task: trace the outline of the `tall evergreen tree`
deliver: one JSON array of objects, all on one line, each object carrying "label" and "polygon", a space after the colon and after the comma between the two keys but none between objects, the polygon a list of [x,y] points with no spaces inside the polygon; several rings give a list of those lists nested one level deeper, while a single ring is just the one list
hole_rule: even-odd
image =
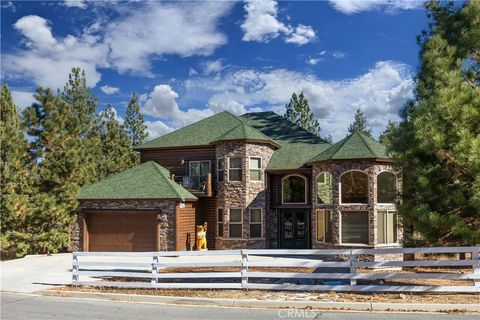
[{"label": "tall evergreen tree", "polygon": [[358,108],[355,113],[353,122],[348,128],[349,135],[350,134],[354,132],[359,132],[364,134],[369,137],[372,137],[372,127],[368,128],[366,122],[366,117],[362,111]]},{"label": "tall evergreen tree", "polygon": [[124,124],[131,141],[131,145],[134,146],[145,143],[148,137],[147,127],[144,124],[144,116],[141,112],[137,94],[133,93],[131,99],[128,104]]},{"label": "tall evergreen tree", "polygon": [[396,123],[389,120],[385,129],[380,135],[379,138],[379,142],[388,147],[392,144],[391,143],[389,140],[389,138],[393,131],[396,130],[397,126],[397,124]]},{"label": "tall evergreen tree", "polygon": [[100,139],[96,125],[97,98],[93,94],[87,86],[85,72],[78,68],[72,68],[69,79],[64,88],[62,96],[71,107],[72,112],[72,116],[76,118],[79,123],[79,128],[78,133],[81,140],[81,146],[86,151],[81,153],[83,157],[80,161],[81,165],[86,169],[82,171],[86,174],[79,182],[80,186],[93,182],[98,180],[97,170],[98,171],[96,159],[100,155],[101,149]]},{"label": "tall evergreen tree", "polygon": [[24,240],[28,234],[26,223],[27,217],[31,215],[30,197],[31,193],[31,185],[33,178],[31,174],[32,170],[29,159],[28,150],[28,143],[25,137],[25,128],[22,124],[16,107],[13,102],[9,88],[4,84],[1,89],[0,98],[0,155],[1,159],[0,176],[0,226],[1,230],[0,239],[2,257],[7,258],[25,255],[29,250],[30,244]]},{"label": "tall evergreen tree", "polygon": [[285,105],[286,111],[284,117],[291,122],[316,135],[320,137],[320,132],[321,130],[319,122],[315,119],[314,115],[309,106],[308,100],[307,100],[304,95],[302,91],[299,96],[295,93],[293,93],[289,103]]},{"label": "tall evergreen tree", "polygon": [[73,114],[72,107],[63,98],[54,96],[50,89],[38,88],[35,95],[36,102],[24,110],[23,115],[24,121],[27,127],[27,132],[30,137],[30,153],[37,168],[33,185],[35,195],[32,199],[33,211],[29,223],[30,241],[33,252],[56,252],[68,246],[69,240],[69,225],[75,221],[74,211],[77,206],[76,196],[79,189],[79,185],[84,179],[86,167],[80,162],[85,158],[85,150],[81,145],[80,132],[80,120]]},{"label": "tall evergreen tree", "polygon": [[424,244],[473,244],[480,243],[480,63],[480,1],[469,1],[459,8],[453,3],[428,2],[427,6],[429,17],[433,20],[429,28],[419,37],[420,51],[420,68],[417,81],[415,104],[409,105],[404,112],[399,128],[389,134],[392,150],[404,173],[403,203],[399,208],[405,224],[415,231],[409,241]]},{"label": "tall evergreen tree", "polygon": [[100,137],[102,142],[102,155],[97,159],[99,166],[99,175],[101,178],[123,171],[139,163],[139,159],[137,153],[132,149],[130,139],[124,126],[119,123],[116,112],[109,104],[106,109],[101,112],[98,125],[100,133]]}]

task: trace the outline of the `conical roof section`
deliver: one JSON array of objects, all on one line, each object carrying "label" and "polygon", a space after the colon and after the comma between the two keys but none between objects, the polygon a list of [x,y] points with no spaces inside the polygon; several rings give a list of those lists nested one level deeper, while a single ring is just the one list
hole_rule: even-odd
[{"label": "conical roof section", "polygon": [[243,121],[239,119],[238,125],[234,127],[230,130],[219,136],[215,139],[210,142],[214,143],[222,141],[243,140],[255,142],[264,142],[269,143],[279,148],[280,146],[278,143],[258,130],[249,125]]},{"label": "conical roof section", "polygon": [[365,135],[359,132],[354,132],[342,140],[336,143],[310,160],[309,163],[331,160],[352,159],[369,159],[376,158],[389,159],[390,157],[387,153],[384,145]]},{"label": "conical roof section", "polygon": [[103,199],[166,199],[195,200],[198,198],[171,179],[169,171],[152,160],[111,176],[94,184],[86,186],[81,189],[77,199],[81,200],[94,199],[98,200]]}]

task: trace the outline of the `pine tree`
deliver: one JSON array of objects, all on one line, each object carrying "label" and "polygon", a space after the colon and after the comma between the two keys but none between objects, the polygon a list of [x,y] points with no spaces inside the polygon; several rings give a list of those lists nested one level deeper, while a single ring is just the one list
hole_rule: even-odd
[{"label": "pine tree", "polygon": [[31,215],[31,211],[30,200],[31,190],[30,186],[32,182],[31,169],[28,152],[28,143],[25,137],[25,128],[22,124],[16,107],[13,102],[9,88],[4,84],[1,89],[0,98],[0,154],[1,158],[0,179],[0,222],[1,230],[0,241],[2,253],[2,258],[10,258],[16,256],[23,256],[29,251],[30,247],[29,243],[24,241],[28,233],[26,226],[26,218]]},{"label": "pine tree", "polygon": [[30,243],[32,252],[57,252],[62,249],[68,247],[69,239],[69,227],[75,220],[74,210],[77,206],[76,196],[79,189],[79,183],[84,180],[86,167],[80,162],[85,158],[85,149],[81,146],[80,131],[80,121],[74,114],[71,106],[64,98],[55,96],[49,89],[38,88],[35,95],[36,102],[24,110],[23,115],[24,120],[30,140],[30,151],[32,158],[32,162],[36,164],[35,181],[32,186],[34,190],[32,201],[33,208],[31,217],[27,220],[30,235],[27,239]]},{"label": "pine tree", "polygon": [[390,134],[391,148],[398,164],[404,171],[403,202],[399,209],[405,224],[415,232],[407,239],[413,243],[436,245],[480,244],[480,62],[480,1],[470,1],[457,9],[454,3],[441,4],[437,2],[427,3],[428,14],[433,20],[428,30],[424,31],[419,39],[420,49],[420,69],[417,77],[416,100],[404,110],[399,127]]},{"label": "pine tree", "polygon": [[321,130],[319,122],[315,118],[309,106],[308,100],[307,100],[304,95],[302,91],[298,97],[297,97],[296,93],[293,93],[289,103],[285,105],[286,111],[284,117],[291,122],[316,135],[320,137],[320,132]]},{"label": "pine tree", "polygon": [[103,178],[125,170],[139,163],[138,154],[132,149],[130,139],[124,126],[119,123],[116,113],[112,107],[109,104],[106,109],[101,112],[98,125],[100,133],[100,137],[102,142],[102,155],[97,159],[99,166],[99,176]]},{"label": "pine tree", "polygon": [[130,101],[127,107],[126,115],[124,124],[131,141],[131,145],[134,146],[145,143],[148,137],[147,127],[144,124],[144,116],[140,111],[140,107],[137,95],[133,93]]},{"label": "pine tree", "polygon": [[397,126],[397,124],[396,123],[389,120],[385,129],[380,135],[379,138],[379,142],[388,147],[392,144],[391,143],[389,140],[389,138],[394,131],[396,130]]},{"label": "pine tree", "polygon": [[79,160],[84,168],[85,175],[79,182],[80,186],[93,182],[98,180],[96,158],[100,155],[101,149],[100,139],[96,125],[97,98],[93,94],[86,84],[86,73],[79,68],[72,68],[69,79],[64,88],[62,96],[71,107],[72,111],[72,116],[76,118],[79,123],[79,137],[81,140],[81,144],[85,152],[80,153],[85,157]]},{"label": "pine tree", "polygon": [[352,124],[348,127],[348,131],[350,135],[351,134],[355,132],[359,132],[369,137],[372,137],[372,128],[367,128],[366,119],[366,117],[363,112],[359,109],[357,109],[354,116],[354,120]]}]

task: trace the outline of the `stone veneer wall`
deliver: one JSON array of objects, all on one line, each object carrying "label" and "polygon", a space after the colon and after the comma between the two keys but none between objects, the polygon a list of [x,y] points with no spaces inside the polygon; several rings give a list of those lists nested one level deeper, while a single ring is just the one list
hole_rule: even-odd
[{"label": "stone veneer wall", "polygon": [[[312,197],[314,212],[313,211],[311,231],[313,248],[323,248],[341,245],[340,232],[341,225],[340,216],[341,211],[369,211],[369,246],[376,247],[388,247],[388,245],[378,244],[377,237],[377,210],[387,209],[392,210],[396,209],[395,204],[380,205],[376,203],[377,197],[376,178],[379,173],[385,171],[394,173],[397,177],[397,190],[401,190],[402,184],[401,175],[395,171],[394,167],[390,164],[374,162],[375,161],[346,160],[348,161],[318,163],[313,166],[313,192]],[[350,204],[340,204],[339,194],[339,185],[342,174],[352,170],[358,170],[368,174],[369,203],[360,205]],[[332,210],[332,225],[332,237],[333,243],[324,243],[316,240],[316,209],[328,209]],[[317,204],[316,198],[317,190],[316,178],[318,174],[325,171],[331,173],[333,178],[332,189],[332,204]],[[398,239],[399,245],[392,244],[391,247],[400,247],[403,239],[403,229],[399,222]]]},{"label": "stone veneer wall", "polygon": [[[268,164],[272,156],[274,150],[272,146],[268,144],[256,143],[241,141],[233,141],[229,142],[221,142],[216,145],[216,161],[224,156],[225,160],[224,181],[217,184],[216,209],[224,209],[225,218],[224,229],[224,237],[216,237],[216,249],[257,248],[266,248],[266,215],[268,211],[267,203],[266,176],[264,171]],[[243,235],[242,239],[229,239],[228,213],[228,209],[242,209],[243,225]],[[249,221],[250,217],[249,208],[261,208],[263,221],[262,239],[250,239]],[[228,181],[229,157],[242,157],[242,181]],[[262,160],[262,181],[251,181],[249,174],[249,161],[250,157],[260,157]]]},{"label": "stone veneer wall", "polygon": [[107,210],[147,210],[158,211],[158,217],[157,222],[160,226],[159,243],[160,251],[170,251],[175,250],[175,213],[176,201],[172,200],[82,200],[77,211],[77,222],[71,227],[71,251],[82,251],[83,235],[83,225],[82,220],[88,210],[96,210],[100,209]]}]

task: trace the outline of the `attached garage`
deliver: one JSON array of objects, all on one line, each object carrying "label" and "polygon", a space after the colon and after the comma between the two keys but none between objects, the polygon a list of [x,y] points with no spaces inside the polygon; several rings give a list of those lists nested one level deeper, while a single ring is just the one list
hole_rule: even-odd
[{"label": "attached garage", "polygon": [[132,252],[178,250],[189,250],[194,247],[195,235],[195,202],[197,198],[188,191],[172,180],[168,171],[153,161],[149,161],[89,186],[82,188],[78,199],[80,203],[78,215],[78,224],[72,233],[72,244],[73,250],[84,251],[109,252]]}]

